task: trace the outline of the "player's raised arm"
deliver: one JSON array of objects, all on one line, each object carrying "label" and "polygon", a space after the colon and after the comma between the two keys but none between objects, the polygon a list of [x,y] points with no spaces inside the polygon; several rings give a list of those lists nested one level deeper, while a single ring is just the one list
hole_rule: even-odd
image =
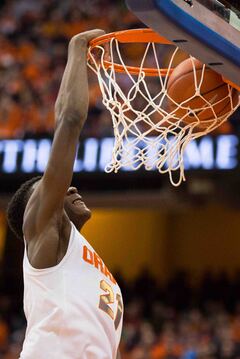
[{"label": "player's raised arm", "polygon": [[[57,358],[98,358],[121,359],[115,352],[121,337],[123,307],[121,291],[116,281],[102,260],[85,238],[79,232],[83,226],[91,217],[91,211],[86,205],[76,187],[70,187],[76,150],[80,133],[87,116],[88,105],[87,57],[89,40],[104,33],[100,30],[94,30],[75,36],[69,44],[68,59],[55,107],[56,127],[51,153],[45,173],[42,177],[36,177],[22,184],[13,197],[8,206],[8,221],[11,228],[20,239],[25,239],[25,247],[23,263],[24,283],[24,305],[27,322],[27,328],[23,348],[19,358],[26,359],[34,359],[51,358],[56,351]],[[90,263],[88,259],[89,255],[94,259],[94,263]],[[98,264],[95,266],[95,258]],[[78,346],[76,351],[76,342]]]},{"label": "player's raised arm", "polygon": [[87,60],[88,43],[92,39],[103,34],[103,30],[92,30],[74,36],[69,43],[67,64],[65,69],[55,107],[55,113],[56,127],[50,156],[45,173],[40,181],[37,185],[29,201],[25,212],[24,227],[31,238],[43,230],[55,212],[63,209],[63,200],[72,179],[73,168],[79,136],[82,128],[87,117],[89,100],[88,93]]}]

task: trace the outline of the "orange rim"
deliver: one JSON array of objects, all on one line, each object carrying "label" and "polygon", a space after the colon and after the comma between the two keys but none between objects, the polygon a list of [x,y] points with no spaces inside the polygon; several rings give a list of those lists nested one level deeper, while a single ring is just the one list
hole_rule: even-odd
[{"label": "orange rim", "polygon": [[145,75],[154,77],[159,76],[160,72],[162,76],[166,76],[171,74],[172,73],[174,69],[173,68],[169,70],[170,69],[160,69],[160,70],[152,68],[142,68],[129,66],[125,66],[118,64],[115,63],[113,64],[112,63],[107,61],[103,61],[106,69],[110,68],[113,65],[116,72],[121,73],[126,73],[126,69],[130,74],[135,75],[139,75],[140,71],[142,74],[144,71]]},{"label": "orange rim", "polygon": [[[90,50],[98,46],[101,46],[109,42],[114,39],[121,43],[156,43],[166,45],[171,45],[176,46],[176,45],[162,36],[152,30],[153,29],[145,28],[143,29],[136,29],[126,30],[115,32],[109,33],[96,38],[90,41]],[[112,63],[108,61],[104,60],[103,62],[106,69],[114,66],[114,70],[119,73],[126,73],[126,69],[130,74],[135,75],[139,75],[140,71],[145,73],[146,76],[159,76],[159,70],[156,68],[144,68],[128,66],[124,66],[120,64]],[[227,83],[236,89],[240,92],[240,86],[223,77],[223,81]],[[166,69],[159,69],[162,76],[170,75],[174,69],[172,67],[170,70]]]},{"label": "orange rim", "polygon": [[152,30],[152,29],[147,28],[145,29],[136,29],[126,30],[115,32],[109,33],[98,37],[90,41],[90,46],[91,48],[110,42],[111,39],[115,39],[119,41],[121,43],[148,43],[150,42],[164,44],[170,44],[174,45],[173,43]]},{"label": "orange rim", "polygon": [[[174,45],[173,43],[155,32],[151,29],[145,28],[147,29],[135,29],[109,33],[96,38],[90,41],[90,50],[96,47],[109,43],[112,39],[116,39],[120,43],[156,43],[168,45]],[[142,68],[130,66],[124,66],[120,64],[112,63],[108,61],[104,60],[103,62],[106,69],[110,68],[110,67],[114,66],[114,70],[119,73],[126,73],[126,69],[130,74],[135,75],[139,75],[140,71],[145,73],[146,76],[150,76],[154,77],[159,76],[159,70],[156,68]],[[169,69],[160,69],[161,75],[165,76],[173,71],[173,69],[167,70]]]}]

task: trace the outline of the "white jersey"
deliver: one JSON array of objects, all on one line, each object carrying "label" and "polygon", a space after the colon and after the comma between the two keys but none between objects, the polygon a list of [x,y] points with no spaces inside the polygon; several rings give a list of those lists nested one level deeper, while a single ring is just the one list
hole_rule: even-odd
[{"label": "white jersey", "polygon": [[24,309],[27,320],[27,327],[25,339],[20,357],[22,359],[116,359],[122,327],[123,306],[121,292],[114,278],[92,247],[77,230],[72,223],[71,233],[67,253],[59,264],[53,267],[39,270],[32,267],[28,260],[25,248],[23,265],[24,275]]}]

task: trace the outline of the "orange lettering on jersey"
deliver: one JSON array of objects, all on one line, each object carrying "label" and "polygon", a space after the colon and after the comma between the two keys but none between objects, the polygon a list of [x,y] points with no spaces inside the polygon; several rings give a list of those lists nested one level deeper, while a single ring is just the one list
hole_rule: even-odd
[{"label": "orange lettering on jersey", "polygon": [[103,262],[99,256],[94,252],[94,266],[98,269],[103,273],[104,273],[103,270]]},{"label": "orange lettering on jersey", "polygon": [[94,265],[92,264],[94,264],[93,255],[92,251],[89,249],[84,245],[83,250],[83,259],[90,264]]},{"label": "orange lettering on jersey", "polygon": [[110,272],[106,266],[104,266],[104,272],[105,276],[109,278],[115,285],[116,283],[116,281],[113,276]]},{"label": "orange lettering on jersey", "polygon": [[102,272],[105,276],[109,278],[113,284],[117,284],[117,283],[113,276],[108,269],[101,259],[95,252],[90,250],[86,245],[84,245],[83,250],[83,260],[92,265],[97,269]]}]

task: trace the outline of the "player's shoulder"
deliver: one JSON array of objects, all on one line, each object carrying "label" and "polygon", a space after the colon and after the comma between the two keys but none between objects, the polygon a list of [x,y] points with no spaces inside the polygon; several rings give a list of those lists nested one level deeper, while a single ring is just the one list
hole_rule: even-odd
[{"label": "player's shoulder", "polygon": [[25,230],[25,240],[27,244],[27,252],[29,261],[34,268],[41,269],[52,267],[60,263],[60,262],[65,255],[67,251],[71,232],[72,228],[70,221],[64,220],[64,226],[62,223],[58,223],[58,218],[55,217],[50,220],[47,226],[44,227],[40,233],[36,233],[32,234],[29,230],[27,224]]}]

